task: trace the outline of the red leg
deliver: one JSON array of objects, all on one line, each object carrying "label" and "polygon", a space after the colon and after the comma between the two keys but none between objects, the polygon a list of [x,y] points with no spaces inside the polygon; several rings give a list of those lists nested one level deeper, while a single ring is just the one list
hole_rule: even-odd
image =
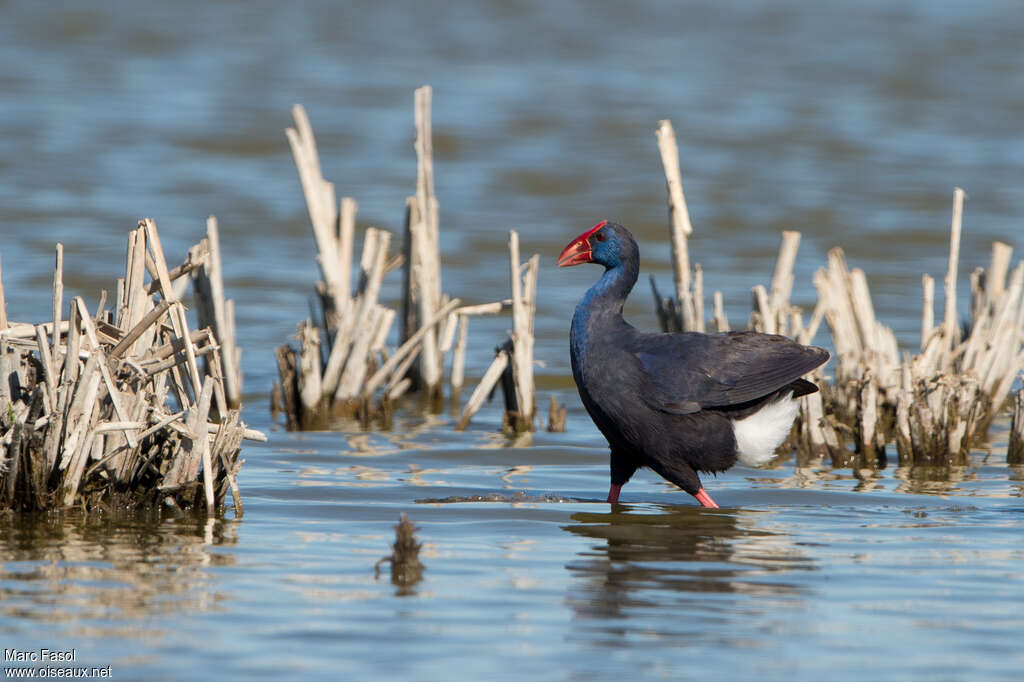
[{"label": "red leg", "polygon": [[618,503],[619,495],[620,491],[622,487],[622,484],[611,484],[610,487],[607,500],[608,503],[614,504]]},{"label": "red leg", "polygon": [[710,508],[720,508],[718,506],[704,489],[700,488],[694,496],[703,507]]}]

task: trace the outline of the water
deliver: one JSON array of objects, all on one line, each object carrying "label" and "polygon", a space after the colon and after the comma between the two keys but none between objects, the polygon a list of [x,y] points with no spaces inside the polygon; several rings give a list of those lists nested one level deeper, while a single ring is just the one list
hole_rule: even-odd
[{"label": "water", "polygon": [[[734,326],[746,319],[750,286],[769,280],[781,229],[803,231],[794,301],[813,303],[811,276],[835,244],[868,273],[878,315],[912,348],[918,326],[920,273],[943,276],[952,186],[968,190],[960,275],[984,263],[995,238],[1021,249],[1024,94],[1024,16],[1014,2],[948,3],[650,2],[630,3],[453,3],[441,10],[418,3],[6,3],[0,25],[0,207],[3,277],[11,319],[40,321],[49,307],[53,243],[64,242],[66,287],[93,304],[123,265],[124,236],[140,216],[154,216],[172,262],[200,237],[208,213],[220,219],[229,295],[236,299],[246,381],[246,420],[271,440],[245,448],[242,519],[4,517],[0,526],[0,640],[5,648],[76,650],[76,665],[110,667],[114,679],[278,678],[576,678],[1014,679],[1024,663],[1019,647],[1024,473],[1005,467],[1006,418],[968,466],[937,482],[893,467],[862,481],[847,470],[739,467],[706,483],[723,510],[704,510],[647,471],[628,484],[618,513],[598,502],[607,490],[607,450],[576,398],[568,367],[566,319],[597,271],[554,269],[554,256],[569,239],[604,217],[624,221],[640,238],[643,271],[670,285],[663,179],[653,133],[659,118],[675,123],[694,230],[690,252],[704,265],[706,287],[722,290]],[[283,131],[293,102],[305,104],[317,134],[326,176],[360,203],[359,224],[397,229],[414,180],[412,89],[433,84],[437,191],[441,204],[445,289],[472,304],[507,296],[506,230],[519,229],[524,253],[542,253],[537,330],[539,392],[568,404],[568,431],[507,442],[494,404],[458,435],[448,414],[425,416],[407,404],[391,433],[288,433],[269,420],[267,395],[276,370],[271,351],[294,331],[316,278],[311,232]],[[407,597],[374,571],[403,510],[420,526],[426,576]],[[473,321],[468,371],[475,382],[510,322]],[[639,327],[656,325],[647,294],[639,289],[626,313]],[[502,502],[426,502],[478,496]],[[383,296],[395,299],[399,278],[390,277]]]}]

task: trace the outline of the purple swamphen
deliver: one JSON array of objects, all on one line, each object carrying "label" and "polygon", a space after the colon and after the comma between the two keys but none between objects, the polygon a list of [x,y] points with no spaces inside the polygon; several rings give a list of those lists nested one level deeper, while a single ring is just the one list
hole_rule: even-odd
[{"label": "purple swamphen", "polygon": [[695,497],[703,507],[718,507],[701,485],[697,471],[712,473],[728,470],[738,461],[753,467],[768,461],[788,434],[799,408],[795,398],[817,391],[817,386],[799,377],[826,363],[830,354],[822,348],[801,345],[783,336],[751,332],[703,333],[641,333],[622,318],[623,304],[638,278],[638,246],[629,231],[619,224],[603,221],[570,242],[559,256],[559,267],[597,262],[606,269],[599,281],[589,289],[577,307],[571,323],[570,350],[573,375],[585,408],[610,444],[611,483],[607,501],[616,504],[621,489],[637,469],[645,465]]}]

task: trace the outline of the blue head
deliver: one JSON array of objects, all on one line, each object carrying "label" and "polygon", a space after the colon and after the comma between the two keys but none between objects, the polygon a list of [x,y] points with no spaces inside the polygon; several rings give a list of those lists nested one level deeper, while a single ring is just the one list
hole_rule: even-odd
[{"label": "blue head", "polygon": [[627,263],[636,263],[638,258],[638,249],[635,241],[627,229],[621,225],[607,221],[602,221],[570,242],[560,254],[558,262],[559,268],[586,263],[596,263],[602,265],[607,269],[615,268]]}]

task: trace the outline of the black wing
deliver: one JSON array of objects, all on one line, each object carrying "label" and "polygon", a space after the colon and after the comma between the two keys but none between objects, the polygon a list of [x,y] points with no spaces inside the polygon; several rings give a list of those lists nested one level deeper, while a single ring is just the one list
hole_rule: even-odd
[{"label": "black wing", "polygon": [[736,405],[760,398],[788,385],[828,361],[829,353],[823,349],[799,344],[783,336],[746,332],[730,332],[721,334],[678,333],[674,334],[639,335],[630,346],[641,366],[644,376],[640,397],[652,408],[671,413],[688,414],[706,408]]}]

